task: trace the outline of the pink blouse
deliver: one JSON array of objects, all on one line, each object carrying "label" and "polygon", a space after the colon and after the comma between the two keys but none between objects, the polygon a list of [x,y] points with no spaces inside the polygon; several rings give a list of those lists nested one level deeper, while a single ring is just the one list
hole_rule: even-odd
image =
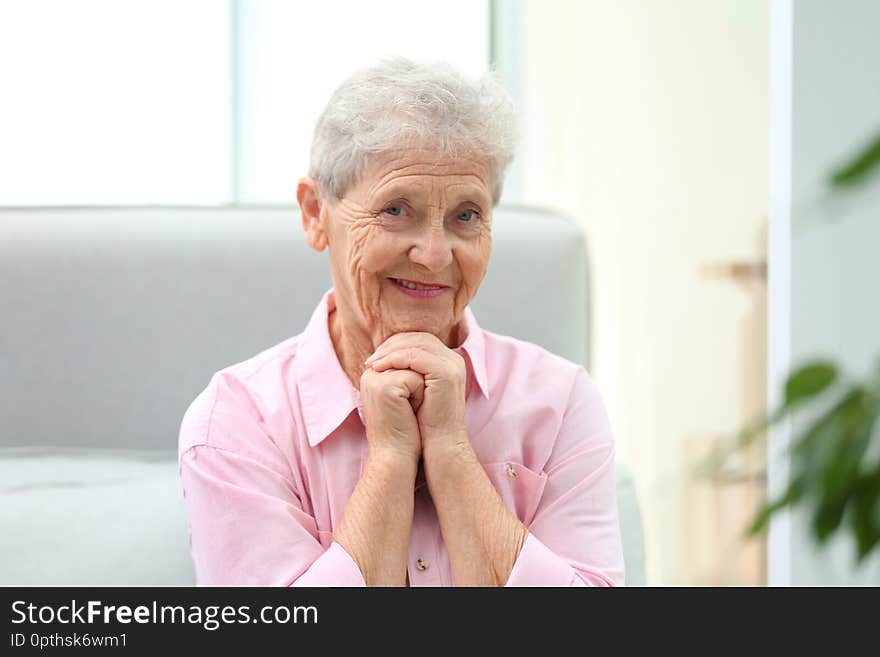
[{"label": "pink blouse", "polygon": [[[305,331],[243,362],[218,371],[185,413],[179,435],[179,468],[188,518],[191,552],[199,585],[287,586],[294,585],[364,586],[364,579],[355,561],[332,538],[361,472],[368,451],[358,392],[342,369],[330,339],[327,319],[335,304],[332,289],[324,295]],[[604,407],[596,387],[584,369],[533,344],[481,330],[468,307],[463,317],[464,341],[456,350],[463,355],[468,368],[467,425],[472,447],[501,498],[530,531],[509,577],[506,586],[546,586],[623,585],[624,567],[615,496],[614,445]],[[423,483],[417,488],[407,564],[410,586],[453,586],[451,568],[429,491]]]}]

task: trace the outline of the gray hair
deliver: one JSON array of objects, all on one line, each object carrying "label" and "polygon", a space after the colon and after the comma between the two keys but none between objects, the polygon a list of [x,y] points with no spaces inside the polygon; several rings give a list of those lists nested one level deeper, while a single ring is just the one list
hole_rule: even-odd
[{"label": "gray hair", "polygon": [[474,154],[487,160],[493,175],[493,202],[497,204],[501,194],[505,171],[512,159],[517,138],[513,102],[495,74],[487,73],[473,82],[446,63],[417,63],[401,57],[382,60],[353,74],[337,88],[317,122],[312,142],[309,175],[317,181],[324,192],[340,199],[350,186],[358,181],[371,157],[402,147],[427,147],[437,150],[439,158],[463,153]]}]

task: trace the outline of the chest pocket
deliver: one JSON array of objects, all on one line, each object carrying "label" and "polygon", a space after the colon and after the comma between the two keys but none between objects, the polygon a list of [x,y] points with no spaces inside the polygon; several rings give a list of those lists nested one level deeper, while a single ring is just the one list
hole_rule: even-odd
[{"label": "chest pocket", "polygon": [[547,479],[547,475],[543,472],[535,472],[518,463],[509,461],[482,464],[488,477],[506,506],[512,511],[522,523],[528,527],[533,519],[544,491]]}]

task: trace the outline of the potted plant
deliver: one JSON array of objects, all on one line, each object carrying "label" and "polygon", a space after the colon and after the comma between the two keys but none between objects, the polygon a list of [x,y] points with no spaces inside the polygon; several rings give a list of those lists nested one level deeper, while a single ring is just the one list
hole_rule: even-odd
[{"label": "potted plant", "polygon": [[[811,533],[818,545],[822,545],[833,535],[842,531],[854,536],[859,564],[880,546],[880,357],[875,367],[864,379],[849,379],[836,363],[826,360],[816,360],[799,365],[786,379],[782,404],[766,417],[760,419],[731,439],[729,446],[715,454],[706,465],[716,474],[729,457],[765,435],[770,426],[791,419],[794,429],[790,446],[790,477],[787,489],[778,498],[769,500],[757,514],[747,532],[750,536],[764,530],[773,516],[787,507],[804,508],[810,513]],[[832,174],[829,181],[832,190],[842,192],[861,186],[880,170],[880,133],[868,145]]]}]

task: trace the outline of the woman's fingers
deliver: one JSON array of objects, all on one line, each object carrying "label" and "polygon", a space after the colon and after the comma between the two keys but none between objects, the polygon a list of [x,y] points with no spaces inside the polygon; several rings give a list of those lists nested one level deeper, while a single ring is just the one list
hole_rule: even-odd
[{"label": "woman's fingers", "polygon": [[400,368],[385,370],[385,380],[389,383],[398,387],[401,391],[403,396],[409,399],[414,412],[418,410],[424,398],[424,377],[420,374],[410,369]]},{"label": "woman's fingers", "polygon": [[406,369],[411,370],[425,377],[434,378],[445,378],[452,368],[448,360],[420,348],[410,347],[391,352],[371,362],[370,367],[375,371],[380,372],[390,369],[401,370]]},{"label": "woman's fingers", "polygon": [[424,377],[420,374],[411,370],[402,370],[403,378],[403,382],[409,391],[409,399],[414,413],[417,413],[424,399]]},{"label": "woman's fingers", "polygon": [[433,334],[421,332],[405,332],[393,335],[380,345],[372,355],[366,359],[365,364],[369,365],[395,351],[407,348],[417,347],[439,355],[449,349],[437,338]]}]

